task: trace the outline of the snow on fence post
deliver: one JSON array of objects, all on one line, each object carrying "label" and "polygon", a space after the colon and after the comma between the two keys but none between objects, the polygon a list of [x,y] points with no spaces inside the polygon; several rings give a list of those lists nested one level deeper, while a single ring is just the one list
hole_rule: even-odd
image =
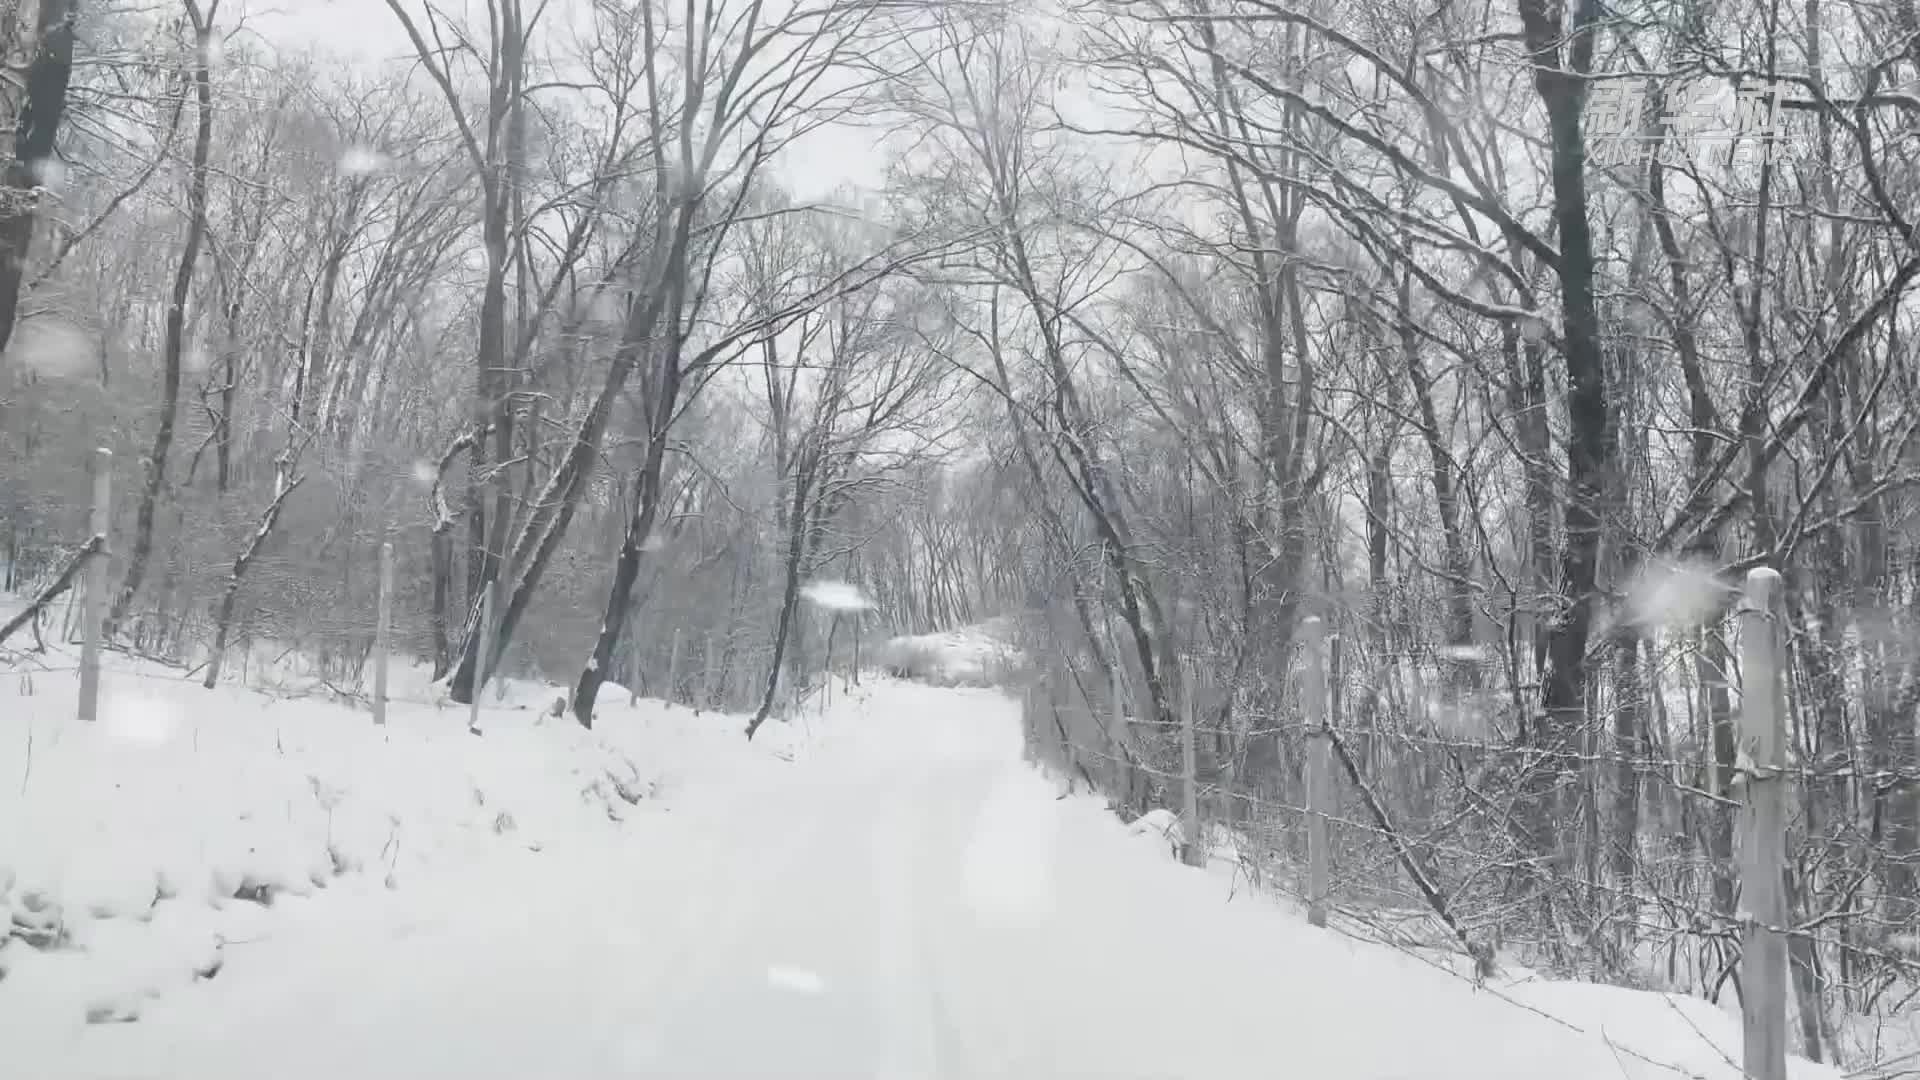
[{"label": "snow on fence post", "polygon": [[85,572],[82,652],[80,665],[79,716],[84,723],[97,720],[100,679],[99,670],[108,600],[110,549],[108,537],[111,526],[111,449],[97,448],[93,456],[93,501],[90,525],[91,535],[101,540],[98,552],[90,557]]},{"label": "snow on fence post", "polygon": [[1330,886],[1329,815],[1332,809],[1331,735],[1329,730],[1325,652],[1326,641],[1324,623],[1318,616],[1310,616],[1302,623],[1302,635],[1306,656],[1301,696],[1309,740],[1306,757],[1308,798],[1307,841],[1309,862],[1307,892],[1309,923],[1317,928],[1327,926]]},{"label": "snow on fence post", "polygon": [[1197,749],[1195,688],[1197,681],[1195,665],[1190,661],[1183,662],[1181,726],[1182,768],[1182,808],[1183,830],[1182,861],[1191,866],[1200,866],[1205,864],[1204,848],[1198,809]]},{"label": "snow on fence post", "polygon": [[470,706],[470,730],[478,731],[480,703],[490,673],[488,667],[492,641],[494,602],[496,583],[490,580],[484,585],[479,620],[475,629],[475,649],[474,682]]},{"label": "snow on fence post", "polygon": [[1743,1070],[1751,1080],[1786,1080],[1787,1009],[1786,984],[1788,973],[1783,886],[1786,792],[1784,775],[1785,723],[1781,689],[1779,643],[1773,609],[1779,574],[1770,568],[1757,568],[1748,573],[1740,625],[1742,688],[1735,780],[1742,784],[1738,829],[1742,898],[1742,954],[1740,980],[1744,1037]]},{"label": "snow on fence post", "polygon": [[380,549],[379,586],[375,635],[375,660],[373,698],[373,715],[375,725],[385,725],[387,718],[389,675],[389,658],[391,646],[392,598],[394,586],[394,558],[392,541],[384,541]]}]

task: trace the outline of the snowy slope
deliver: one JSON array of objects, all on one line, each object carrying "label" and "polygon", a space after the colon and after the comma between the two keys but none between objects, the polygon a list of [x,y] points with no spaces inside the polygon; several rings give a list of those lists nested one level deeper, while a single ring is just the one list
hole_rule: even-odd
[{"label": "snowy slope", "polygon": [[[58,897],[90,951],[7,948],[0,990],[0,1045],[18,1076],[225,1079],[606,1077],[1300,1077],[1304,1080],[1604,1080],[1738,1076],[1720,1049],[1737,1045],[1731,1021],[1705,1004],[1607,988],[1527,983],[1482,989],[1413,957],[1308,927],[1297,913],[1234,888],[1230,874],[1175,865],[1159,838],[1131,834],[1091,799],[1070,798],[1022,765],[1014,704],[996,693],[887,682],[839,695],[829,715],[769,728],[749,746],[737,720],[658,707],[608,708],[594,734],[520,710],[492,710],[479,739],[464,732],[464,712],[407,707],[385,733],[345,708],[144,684],[137,724],[77,731],[49,675],[27,701],[36,747],[22,797],[21,721],[10,721],[0,759],[0,862],[15,868],[14,904],[30,885]],[[283,887],[270,906],[221,896],[238,874]],[[636,805],[593,788],[606,769],[653,787]],[[175,878],[174,898],[137,911],[141,885],[164,869]],[[115,993],[139,1010],[135,1022],[86,1024],[84,1011],[116,1008]],[[220,967],[210,980],[180,969],[216,942]],[[311,873],[331,843],[348,855],[342,874]],[[1801,1064],[1802,1080],[1838,1075]]]},{"label": "snowy slope", "polygon": [[446,877],[531,855],[588,859],[619,841],[626,820],[653,811],[653,796],[670,791],[703,759],[722,758],[739,769],[794,753],[784,730],[771,730],[744,755],[738,719],[645,701],[629,710],[624,688],[608,686],[595,732],[543,715],[548,689],[516,683],[484,694],[479,737],[467,731],[468,709],[432,700],[424,668],[400,673],[388,727],[374,727],[369,713],[311,697],[293,698],[225,686],[210,692],[172,670],[109,653],[98,725],[78,724],[72,658],[57,652],[0,672],[0,929],[0,1008],[0,1046],[10,1047],[85,1020],[132,1020],[156,999],[223,973],[236,952],[309,907],[358,903],[379,912],[435,892]]}]

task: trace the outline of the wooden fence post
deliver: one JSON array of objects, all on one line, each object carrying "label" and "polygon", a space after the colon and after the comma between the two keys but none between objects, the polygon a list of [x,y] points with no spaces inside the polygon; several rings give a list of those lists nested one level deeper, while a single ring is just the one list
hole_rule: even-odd
[{"label": "wooden fence post", "polygon": [[1022,689],[1021,722],[1023,741],[1023,757],[1026,762],[1033,763],[1033,756],[1036,703],[1039,693],[1039,689],[1046,677],[1042,674],[1026,682]]},{"label": "wooden fence post", "polygon": [[1067,764],[1059,752],[1063,745],[1058,735],[1061,725],[1060,711],[1069,698],[1070,693],[1065,664],[1056,656],[1050,666],[1046,684],[1045,706],[1036,720],[1034,731],[1034,758],[1045,768],[1057,768],[1063,776],[1069,773]]},{"label": "wooden fence post", "polygon": [[392,596],[394,585],[394,550],[391,541],[383,542],[380,550],[379,583],[375,645],[375,662],[373,696],[373,712],[375,725],[385,725],[387,718],[389,671],[389,657],[391,649]]},{"label": "wooden fence post", "polygon": [[705,669],[702,680],[703,708],[714,708],[718,706],[722,689],[720,674],[719,654],[714,633],[709,629],[705,635]]},{"label": "wooden fence post", "polygon": [[488,668],[489,655],[491,651],[493,614],[496,583],[489,581],[484,585],[479,621],[476,627],[474,644],[475,654],[474,679],[470,707],[470,730],[478,730],[480,704],[489,673]]},{"label": "wooden fence post", "polygon": [[1743,1070],[1751,1080],[1785,1080],[1787,1033],[1787,945],[1784,933],[1787,919],[1783,891],[1786,791],[1784,774],[1785,720],[1781,694],[1779,642],[1774,615],[1775,596],[1780,577],[1773,569],[1759,568],[1749,571],[1740,623],[1742,686],[1736,780],[1742,784],[1738,836],[1744,916],[1740,978],[1744,1039]]},{"label": "wooden fence post", "polygon": [[677,690],[677,676],[680,660],[682,633],[680,628],[676,627],[672,638],[664,697],[669,704],[675,703]]},{"label": "wooden fence post", "polygon": [[1332,808],[1331,739],[1329,732],[1324,623],[1318,616],[1311,616],[1304,620],[1302,627],[1306,662],[1301,694],[1308,739],[1306,762],[1308,795],[1307,835],[1309,865],[1307,891],[1309,923],[1317,928],[1327,926],[1330,885],[1329,816]]},{"label": "wooden fence post", "polygon": [[1181,693],[1182,707],[1181,715],[1183,844],[1182,860],[1190,866],[1202,866],[1205,862],[1204,842],[1199,815],[1195,686],[1197,682],[1194,663],[1183,662]]},{"label": "wooden fence post", "polygon": [[97,448],[93,460],[93,501],[90,525],[91,535],[101,538],[100,550],[90,558],[85,570],[84,587],[83,641],[80,667],[79,716],[84,723],[97,720],[100,683],[100,663],[109,592],[111,505],[112,451],[106,448]]},{"label": "wooden fence post", "polygon": [[1112,747],[1111,782],[1113,786],[1113,797],[1123,808],[1133,806],[1132,777],[1126,755],[1126,727],[1123,679],[1117,659],[1109,670],[1109,736]]}]

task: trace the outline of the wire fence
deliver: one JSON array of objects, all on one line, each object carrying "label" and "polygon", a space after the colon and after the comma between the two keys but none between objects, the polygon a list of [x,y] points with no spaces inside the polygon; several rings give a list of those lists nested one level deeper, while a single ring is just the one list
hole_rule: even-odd
[{"label": "wire fence", "polygon": [[[1286,680],[1285,707],[1204,685],[1204,662],[1165,680],[1178,701],[1141,706],[1138,675],[1092,669],[1084,656],[1057,655],[1027,688],[1024,709],[1030,754],[1071,783],[1098,791],[1125,817],[1163,809],[1254,886],[1330,909],[1343,929],[1420,952],[1465,976],[1516,963],[1566,976],[1740,1002],[1748,1029],[1815,1059],[1876,1066],[1873,1075],[1901,1075],[1912,1041],[1885,1042],[1920,993],[1920,905],[1913,900],[1914,846],[1889,835],[1884,796],[1915,783],[1915,762],[1858,753],[1814,755],[1803,735],[1811,702],[1791,685],[1775,604],[1770,601],[1741,614],[1742,655],[1727,673],[1737,692],[1724,740],[1657,742],[1649,724],[1628,732],[1613,711],[1590,709],[1581,727],[1546,745],[1496,733],[1470,716],[1452,725],[1372,706],[1380,691],[1352,671],[1328,681],[1326,727],[1314,720],[1299,668]],[[1782,732],[1769,763],[1750,728],[1769,713]],[[1314,799],[1315,752],[1325,746],[1332,780],[1320,802]],[[1778,803],[1777,825],[1760,820],[1768,798]]]}]

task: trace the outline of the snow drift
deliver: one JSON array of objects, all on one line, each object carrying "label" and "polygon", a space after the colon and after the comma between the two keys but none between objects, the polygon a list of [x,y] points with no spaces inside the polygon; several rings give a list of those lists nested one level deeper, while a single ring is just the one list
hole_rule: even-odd
[{"label": "snow drift", "polygon": [[137,1019],[144,1003],[220,974],[229,953],[302,905],[339,893],[390,898],[465,867],[496,865],[503,857],[604,850],[656,792],[680,784],[681,770],[715,758],[754,761],[795,753],[786,730],[776,725],[751,751],[739,745],[740,719],[644,701],[631,709],[623,687],[603,694],[593,732],[546,713],[556,689],[512,681],[487,688],[478,735],[467,731],[468,709],[433,700],[424,668],[399,671],[389,725],[376,728],[367,712],[315,698],[287,698],[226,685],[208,692],[168,668],[109,654],[98,724],[78,723],[76,678],[52,663],[0,669],[0,864],[0,1045],[17,1045],[10,1028]]}]

